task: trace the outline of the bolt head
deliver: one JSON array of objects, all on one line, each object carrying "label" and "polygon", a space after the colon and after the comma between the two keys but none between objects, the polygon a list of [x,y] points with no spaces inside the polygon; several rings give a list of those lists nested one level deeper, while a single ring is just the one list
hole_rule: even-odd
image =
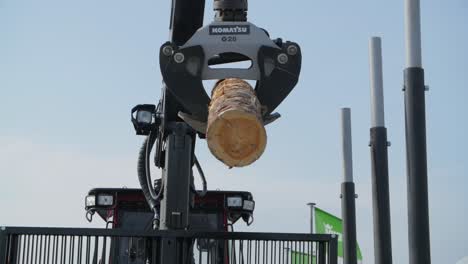
[{"label": "bolt head", "polygon": [[298,47],[295,45],[290,45],[287,49],[287,53],[292,56],[296,55],[298,52]]},{"label": "bolt head", "polygon": [[288,56],[284,53],[282,53],[278,55],[277,60],[280,64],[286,64],[288,61]]},{"label": "bolt head", "polygon": [[162,50],[163,54],[166,56],[171,56],[173,53],[173,48],[170,46],[165,46]]},{"label": "bolt head", "polygon": [[179,52],[180,53],[176,53],[174,56],[174,61],[177,63],[182,63],[185,59],[185,58],[184,54],[183,54]]}]

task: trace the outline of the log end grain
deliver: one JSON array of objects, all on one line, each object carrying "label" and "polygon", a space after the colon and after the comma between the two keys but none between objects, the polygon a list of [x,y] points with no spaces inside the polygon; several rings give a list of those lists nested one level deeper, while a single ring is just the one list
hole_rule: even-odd
[{"label": "log end grain", "polygon": [[259,158],[263,153],[266,147],[267,139],[266,131],[261,118],[261,107],[255,95],[253,88],[247,82],[237,79],[227,79],[217,84],[213,93],[212,102],[211,102],[208,121],[207,138],[208,146],[213,155],[230,167],[243,167],[251,164]]}]

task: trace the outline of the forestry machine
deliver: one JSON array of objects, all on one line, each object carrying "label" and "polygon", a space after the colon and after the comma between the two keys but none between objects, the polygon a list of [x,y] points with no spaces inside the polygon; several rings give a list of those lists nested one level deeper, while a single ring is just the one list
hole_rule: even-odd
[{"label": "forestry machine", "polygon": [[[227,230],[227,226],[241,218],[250,224],[253,218],[254,202],[252,195],[248,192],[207,191],[207,182],[199,162],[194,153],[196,137],[205,138],[206,124],[210,100],[202,81],[235,78],[256,81],[255,92],[262,105],[263,120],[266,125],[277,119],[280,115],[273,112],[297,84],[301,66],[301,51],[298,44],[280,39],[271,39],[267,31],[247,21],[247,0],[214,0],[215,17],[213,22],[205,26],[202,25],[204,14],[205,0],[172,0],[170,28],[170,40],[161,46],[159,54],[159,63],[164,82],[161,98],[157,105],[144,104],[135,106],[131,112],[131,119],[137,135],[147,136],[139,153],[138,166],[138,178],[142,189],[92,189],[86,199],[86,208],[89,219],[96,212],[107,221],[111,219],[113,227],[146,228],[165,230],[171,229],[182,230],[192,229]],[[150,155],[154,151],[154,165],[162,171],[162,178],[153,181],[150,174]],[[195,190],[193,167],[195,167],[204,185],[201,191]],[[249,68],[222,67],[245,61],[252,62]]]},{"label": "forestry machine", "polygon": [[[232,231],[232,225],[241,218],[249,225],[253,222],[254,201],[251,193],[235,191],[208,191],[206,179],[194,151],[196,136],[204,140],[210,98],[205,90],[202,81],[234,78],[255,81],[255,92],[262,106],[262,117],[265,125],[277,119],[280,115],[273,112],[297,84],[301,66],[301,51],[298,44],[280,39],[271,39],[267,31],[247,21],[247,0],[214,0],[215,17],[213,23],[203,26],[205,0],[172,0],[170,28],[170,41],[163,44],[159,50],[159,63],[164,82],[161,97],[157,105],[145,104],[135,106],[131,112],[131,119],[137,135],[141,135],[146,137],[139,154],[138,165],[138,178],[142,189],[92,189],[85,200],[88,221],[96,213],[106,221],[108,227],[132,230],[148,231],[153,229],[168,230]],[[134,258],[138,258],[138,242],[129,250],[129,241],[121,240],[120,247],[127,255],[133,252]],[[151,162],[163,172],[161,178],[153,181],[150,172]],[[195,190],[193,167],[197,170],[203,184],[202,190]],[[250,68],[236,68],[231,66],[241,62],[251,62]],[[176,250],[169,245],[163,245],[161,252],[168,252]],[[150,158],[150,153],[154,153],[154,160]]]},{"label": "forestry machine", "polygon": [[[86,217],[90,222],[96,213],[106,222],[106,228],[0,227],[0,263],[77,263],[188,264],[231,264],[304,263],[337,264],[338,240],[334,234],[305,234],[234,232],[233,226],[240,218],[249,225],[253,222],[255,202],[251,193],[243,191],[209,191],[204,173],[195,153],[196,138],[205,139],[207,132],[207,120],[210,98],[205,90],[204,81],[216,81],[234,78],[255,83],[256,116],[261,125],[269,124],[281,116],[273,112],[297,84],[301,67],[301,50],[298,44],[280,39],[271,39],[267,31],[247,21],[247,0],[214,0],[215,19],[209,24],[203,27],[205,0],[172,0],[170,27],[170,40],[159,48],[159,63],[164,82],[160,101],[156,105],[144,104],[135,106],[131,112],[131,119],[137,135],[146,136],[139,153],[137,174],[142,189],[114,188],[93,188],[85,198]],[[161,170],[161,178],[153,180],[151,174],[152,165]],[[195,187],[194,174],[198,174],[203,186],[198,191]],[[246,68],[239,65],[251,65]]]},{"label": "forestry machine", "polygon": [[[337,264],[338,238],[333,234],[309,234],[234,232],[233,226],[240,218],[249,225],[253,222],[255,202],[251,193],[244,191],[209,191],[204,173],[195,153],[196,138],[206,139],[210,98],[205,90],[204,81],[220,81],[233,78],[255,83],[253,96],[256,96],[256,121],[265,126],[281,116],[274,111],[297,84],[301,67],[301,49],[297,43],[270,38],[268,31],[247,21],[247,0],[214,0],[215,21],[203,27],[205,0],[172,0],[170,27],[170,39],[159,48],[159,63],[163,81],[162,93],[158,103],[137,105],[131,111],[131,119],[137,135],[146,136],[139,153],[137,174],[142,189],[114,188],[93,188],[85,198],[86,217],[90,222],[97,213],[105,222],[106,228],[0,227],[0,263],[85,263],[102,264],[106,263],[157,264],[237,264],[300,263]],[[160,179],[153,180],[151,174],[152,165],[161,171]],[[202,188],[195,188],[194,173],[201,178]]]}]

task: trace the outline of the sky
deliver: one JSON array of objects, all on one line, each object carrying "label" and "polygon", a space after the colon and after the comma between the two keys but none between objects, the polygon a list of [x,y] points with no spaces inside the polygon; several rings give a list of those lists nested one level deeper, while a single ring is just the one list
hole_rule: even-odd
[{"label": "sky", "polygon": [[[159,98],[162,79],[158,63],[158,49],[168,38],[170,1],[83,0],[79,1],[43,0],[0,0],[0,225],[15,226],[50,226],[103,227],[101,222],[90,224],[85,221],[84,198],[88,190],[95,187],[138,187],[136,172],[136,158],[143,138],[135,135],[130,120],[130,108],[139,103],[156,103]],[[408,263],[405,137],[402,83],[405,64],[403,14],[403,1],[312,1],[308,0],[286,1],[250,0],[249,5],[249,21],[268,30],[273,38],[279,37],[299,43],[303,53],[303,64],[299,84],[277,110],[283,117],[267,127],[268,143],[264,155],[250,167],[229,170],[212,156],[203,140],[197,140],[196,153],[204,169],[210,189],[244,190],[252,192],[256,201],[255,223],[247,228],[243,223],[237,224],[236,230],[271,232],[308,232],[309,211],[306,203],[311,202],[336,215],[340,215],[340,184],[342,179],[340,135],[340,108],[349,106],[352,110],[354,177],[359,197],[356,201],[358,240],[366,263],[374,263],[369,139],[370,113],[368,42],[371,36],[382,36],[387,136],[392,144],[389,150],[390,189],[393,251],[394,263]],[[431,247],[433,263],[454,263],[468,254],[468,195],[465,190],[468,185],[467,125],[468,73],[468,2],[464,0],[423,0],[421,4],[423,65],[430,90],[426,95],[429,193]],[[205,22],[209,23],[213,18],[212,1],[207,1]]]}]

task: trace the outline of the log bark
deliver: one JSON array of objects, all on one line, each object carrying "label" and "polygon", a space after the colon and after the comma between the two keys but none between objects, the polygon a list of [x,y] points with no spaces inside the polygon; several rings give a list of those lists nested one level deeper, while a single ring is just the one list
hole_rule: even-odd
[{"label": "log bark", "polygon": [[265,149],[267,141],[267,136],[262,120],[261,105],[256,96],[254,89],[246,82],[240,79],[231,78],[222,80],[217,83],[212,92],[212,96],[209,111],[207,129],[206,133],[208,146],[213,155],[229,167],[243,167],[251,164],[259,158],[263,153]]}]

